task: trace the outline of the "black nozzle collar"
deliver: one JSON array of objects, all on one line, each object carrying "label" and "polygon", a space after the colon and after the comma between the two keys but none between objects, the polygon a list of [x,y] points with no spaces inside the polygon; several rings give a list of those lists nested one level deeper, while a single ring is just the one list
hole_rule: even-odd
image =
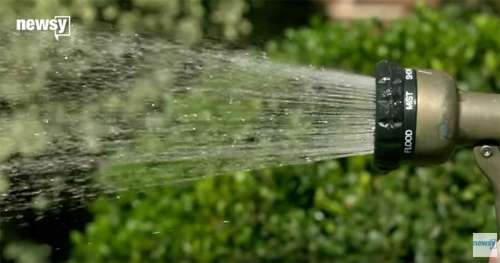
[{"label": "black nozzle collar", "polygon": [[399,166],[402,160],[411,159],[415,153],[416,133],[417,107],[417,88],[416,71],[412,69],[404,69],[396,63],[387,61],[382,61],[376,65],[375,75],[376,87],[375,150],[374,148],[375,163],[376,167],[384,171],[395,169]]}]

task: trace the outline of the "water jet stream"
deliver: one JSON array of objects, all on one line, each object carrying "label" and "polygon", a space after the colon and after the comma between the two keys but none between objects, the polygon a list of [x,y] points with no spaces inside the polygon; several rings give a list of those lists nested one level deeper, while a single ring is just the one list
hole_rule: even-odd
[{"label": "water jet stream", "polygon": [[375,84],[373,78],[344,72],[275,63],[259,52],[224,49],[216,45],[207,44],[200,48],[190,48],[164,40],[91,32],[75,29],[72,38],[56,42],[50,36],[15,33],[2,34],[0,43],[0,103],[0,209],[4,217],[28,208],[56,209],[63,201],[83,201],[101,194],[192,179],[201,176],[255,168],[306,163],[373,152],[375,101]]}]

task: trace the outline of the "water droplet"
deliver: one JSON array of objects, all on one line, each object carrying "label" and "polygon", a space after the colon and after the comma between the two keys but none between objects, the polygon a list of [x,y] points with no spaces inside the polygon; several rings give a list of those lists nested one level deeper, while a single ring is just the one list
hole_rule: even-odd
[{"label": "water droplet", "polygon": [[391,80],[389,77],[383,77],[379,79],[378,82],[380,84],[384,84]]},{"label": "water droplet", "polygon": [[325,217],[323,213],[324,212],[318,211],[314,213],[314,218],[318,221],[322,221]]}]

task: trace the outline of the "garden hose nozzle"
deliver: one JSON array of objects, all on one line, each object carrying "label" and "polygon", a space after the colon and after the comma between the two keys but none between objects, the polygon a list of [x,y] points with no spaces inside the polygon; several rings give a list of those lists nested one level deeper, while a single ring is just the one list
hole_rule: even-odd
[{"label": "garden hose nozzle", "polygon": [[375,165],[382,170],[391,170],[397,168],[402,161],[408,161],[418,164],[433,164],[445,162],[457,145],[464,145],[473,146],[486,143],[497,146],[500,142],[500,94],[494,94],[458,91],[455,82],[448,74],[432,70],[423,70],[404,68],[393,62],[383,61],[377,64],[375,73],[376,85],[376,117],[375,140]]},{"label": "garden hose nozzle", "polygon": [[447,74],[432,70],[403,69],[398,64],[386,61],[377,64],[375,73],[376,85],[376,116],[375,139],[375,163],[378,168],[385,171],[397,168],[402,161],[409,161],[418,164],[433,164],[445,162],[457,145],[474,146],[474,157],[478,166],[491,184],[494,189],[497,231],[500,235],[500,94],[494,94],[459,91],[456,87],[455,81]]}]

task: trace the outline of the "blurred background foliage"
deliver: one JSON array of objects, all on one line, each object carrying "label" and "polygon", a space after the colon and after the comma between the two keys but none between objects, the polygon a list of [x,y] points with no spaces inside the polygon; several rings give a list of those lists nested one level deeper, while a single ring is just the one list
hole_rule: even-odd
[{"label": "blurred background foliage", "polygon": [[[5,262],[44,262],[55,261],[86,262],[226,262],[294,261],[389,262],[472,262],[471,236],[473,232],[495,232],[493,197],[486,182],[475,167],[470,151],[460,149],[449,163],[440,166],[418,168],[407,166],[387,175],[377,175],[372,166],[370,157],[357,157],[301,166],[275,168],[207,178],[191,183],[165,186],[100,198],[89,206],[92,219],[80,229],[71,229],[71,243],[52,243],[39,237],[29,240],[29,233],[20,234],[4,226],[0,233],[0,247]],[[205,37],[262,44],[272,58],[281,61],[344,69],[370,75],[376,62],[386,57],[406,65],[447,71],[458,80],[461,89],[500,92],[500,44],[498,8],[496,1],[469,1],[458,4],[454,2],[439,11],[420,6],[408,18],[390,23],[373,20],[349,22],[330,22],[318,12],[310,2],[298,1],[188,0],[123,0],[59,1],[7,0],[0,3],[2,21],[10,23],[16,18],[52,16],[58,14],[71,14],[75,22],[96,29],[106,22],[122,32],[144,32],[184,41],[188,44],[196,43]]]},{"label": "blurred background foliage", "polygon": [[99,30],[103,28],[116,30],[127,33],[141,32],[143,34],[151,33],[156,37],[165,37],[191,44],[197,43],[203,38],[213,38],[230,41],[237,41],[255,39],[262,41],[270,37],[274,37],[287,27],[305,23],[314,9],[313,3],[307,0],[277,1],[253,0],[170,0],[166,1],[156,0],[46,0],[42,1],[34,0],[6,0],[0,3],[0,14],[3,22],[10,28],[14,19],[28,17],[50,17],[58,14],[71,15],[73,21],[92,29]]},{"label": "blurred background foliage", "polygon": [[3,17],[10,18],[3,21],[11,21],[16,18],[25,17],[53,16],[55,14],[71,15],[73,20],[92,28],[97,29],[104,23],[109,23],[121,31],[128,32],[147,31],[166,34],[192,42],[200,38],[205,31],[218,30],[225,38],[234,39],[251,31],[251,24],[242,16],[248,7],[244,1],[218,0],[204,3],[200,0],[172,0],[166,1],[144,0],[115,0],[105,1],[101,0],[79,1],[66,1],[60,0],[37,1],[29,0],[21,1],[13,0],[4,4],[10,8],[3,8],[0,12]]},{"label": "blurred background foliage", "polygon": [[327,23],[315,17],[307,28],[286,30],[284,41],[273,41],[268,44],[267,48],[274,57],[290,62],[306,63],[321,66],[341,68],[372,75],[375,63],[383,59],[390,59],[412,67],[429,68],[445,71],[456,78],[460,85],[460,89],[490,91],[500,89],[500,81],[498,74],[500,67],[500,39],[496,33],[500,27],[500,21],[496,15],[479,13],[471,14],[459,11],[455,6],[443,11],[435,11],[421,7],[417,8],[414,13],[406,19],[387,25],[375,20],[360,21],[352,24],[342,23]]}]

